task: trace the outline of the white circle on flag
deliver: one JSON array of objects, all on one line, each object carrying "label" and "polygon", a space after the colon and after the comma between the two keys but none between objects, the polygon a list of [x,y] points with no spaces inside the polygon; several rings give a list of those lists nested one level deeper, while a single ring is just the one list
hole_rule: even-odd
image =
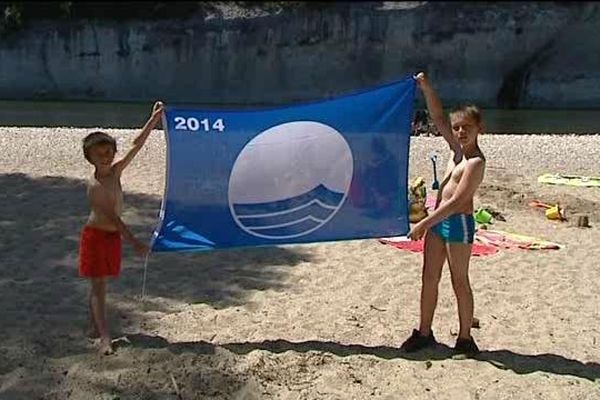
[{"label": "white circle on flag", "polygon": [[246,232],[257,237],[272,239],[288,239],[305,235],[318,229],[327,223],[343,205],[349,190],[353,173],[353,158],[351,150],[344,137],[336,129],[322,123],[311,121],[296,121],[281,124],[270,128],[257,135],[242,149],[235,162],[231,172],[228,188],[228,200],[231,213],[237,225]]}]

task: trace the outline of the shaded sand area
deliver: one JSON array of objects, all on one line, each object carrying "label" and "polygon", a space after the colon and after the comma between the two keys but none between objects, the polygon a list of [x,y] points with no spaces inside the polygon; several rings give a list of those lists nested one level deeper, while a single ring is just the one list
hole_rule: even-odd
[{"label": "shaded sand area", "polygon": [[[444,269],[434,327],[440,346],[414,355],[402,354],[398,348],[417,322],[421,255],[400,251],[372,240],[189,254],[153,254],[149,265],[146,300],[139,300],[144,266],[126,245],[123,274],[109,289],[109,316],[118,351],[114,356],[100,357],[83,334],[86,326],[87,284],[76,273],[78,235],[88,213],[83,182],[91,170],[81,155],[80,142],[89,129],[0,127],[0,399],[414,399],[600,399],[600,230],[600,189],[540,185],[535,178],[546,171],[600,176],[600,136],[538,136],[485,135],[480,140],[488,158],[488,171],[475,205],[488,205],[502,212],[508,222],[498,222],[495,227],[562,243],[566,248],[556,251],[504,250],[493,256],[473,259],[471,269],[476,312],[482,326],[473,333],[484,352],[472,361],[451,359],[458,323],[448,269]],[[126,206],[123,218],[141,238],[149,239],[156,220],[164,183],[165,145],[161,131],[156,131],[123,177]],[[412,138],[410,176],[422,175],[430,186],[432,174],[428,153],[446,148],[441,138]],[[593,228],[584,229],[544,219],[543,212],[526,205],[533,199],[549,202],[561,201],[570,213],[587,213]],[[110,130],[124,151],[137,130]],[[440,152],[443,165],[448,156]]]}]

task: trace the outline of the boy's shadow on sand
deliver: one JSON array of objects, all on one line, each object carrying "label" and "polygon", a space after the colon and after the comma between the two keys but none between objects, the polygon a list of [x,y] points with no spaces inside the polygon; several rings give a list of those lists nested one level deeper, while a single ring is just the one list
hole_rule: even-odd
[{"label": "boy's shadow on sand", "polygon": [[[174,353],[190,352],[200,354],[214,354],[217,347],[221,347],[228,350],[237,355],[244,355],[256,350],[264,350],[274,353],[282,353],[288,351],[304,353],[311,351],[327,353],[342,357],[357,355],[370,355],[383,359],[403,359],[417,361],[439,361],[451,359],[455,356],[453,349],[444,344],[439,343],[433,348],[424,350],[414,353],[405,353],[398,348],[387,346],[368,346],[352,344],[340,344],[335,342],[319,341],[292,342],[285,340],[268,340],[260,342],[229,343],[218,345],[204,341],[171,343],[159,336],[150,336],[142,334],[127,335],[127,344],[134,347],[151,348],[165,348]],[[593,362],[585,363],[554,354],[525,355],[506,350],[481,351],[480,353],[471,359],[489,363],[500,369],[511,370],[518,374],[527,374],[537,372],[543,372],[559,375],[569,375],[593,381],[600,379],[600,364]]]}]

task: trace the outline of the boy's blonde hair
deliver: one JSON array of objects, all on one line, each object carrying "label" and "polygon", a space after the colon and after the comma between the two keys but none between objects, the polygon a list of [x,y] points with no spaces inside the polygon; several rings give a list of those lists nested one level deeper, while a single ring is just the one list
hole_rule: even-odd
[{"label": "boy's blonde hair", "polygon": [[470,118],[478,124],[482,123],[482,114],[480,109],[476,105],[470,104],[463,104],[465,105],[460,105],[452,109],[449,114],[451,116],[454,114],[463,114]]},{"label": "boy's blonde hair", "polygon": [[105,133],[100,131],[96,131],[89,134],[84,138],[82,143],[83,147],[84,156],[90,163],[92,162],[89,156],[89,152],[92,147],[98,145],[107,144],[111,145],[115,153],[117,152],[117,145],[115,139],[109,135]]}]

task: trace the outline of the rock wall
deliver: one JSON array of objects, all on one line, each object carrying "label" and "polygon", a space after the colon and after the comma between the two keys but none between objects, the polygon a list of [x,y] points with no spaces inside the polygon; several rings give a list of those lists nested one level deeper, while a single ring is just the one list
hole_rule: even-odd
[{"label": "rock wall", "polygon": [[327,97],[398,79],[421,70],[427,71],[445,102],[471,101],[487,108],[598,108],[600,98],[600,3],[509,2],[505,3],[429,2],[376,2],[317,7],[293,7],[247,16],[225,11],[210,15],[192,15],[185,20],[125,21],[89,20],[39,21],[23,30],[0,37],[0,99],[22,99],[148,101],[159,98],[168,102],[224,104],[276,104]]}]

